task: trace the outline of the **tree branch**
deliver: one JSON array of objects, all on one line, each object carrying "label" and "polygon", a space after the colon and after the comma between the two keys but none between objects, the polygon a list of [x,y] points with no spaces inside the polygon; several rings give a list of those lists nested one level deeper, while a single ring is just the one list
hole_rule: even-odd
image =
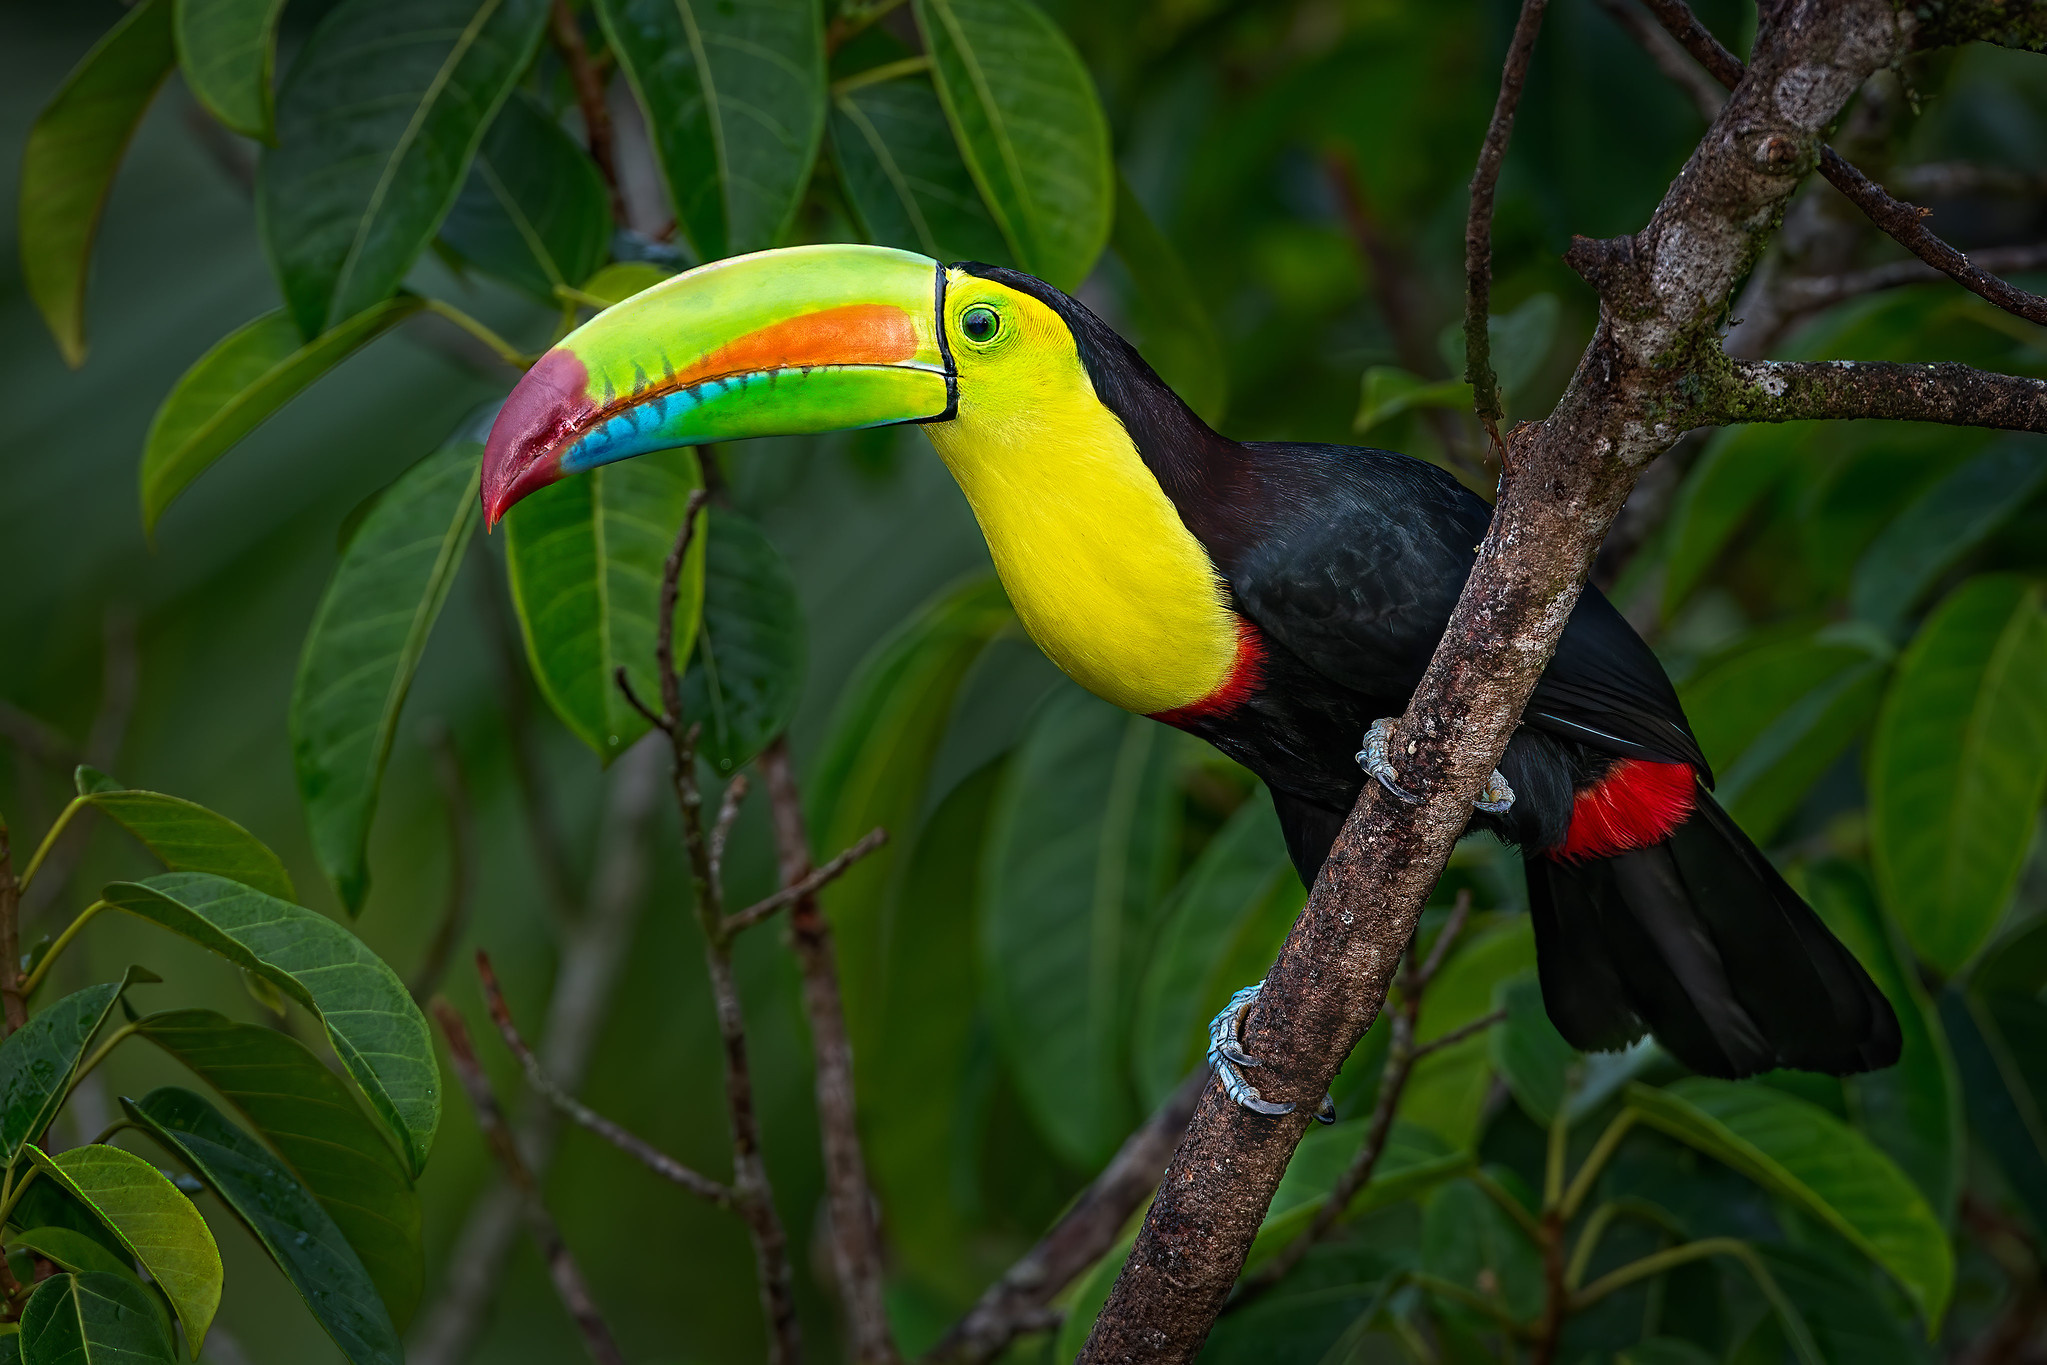
[{"label": "tree branch", "polygon": [[1949,199],[1975,195],[1995,195],[2022,198],[2036,198],[2047,194],[2047,175],[1967,162],[1935,162],[1895,168],[1890,175],[1901,193],[1932,199]]},{"label": "tree branch", "polygon": [[813,896],[822,888],[842,875],[856,862],[884,845],[888,839],[887,831],[877,828],[823,866],[806,873],[799,879],[741,911],[728,915],[724,921],[727,934],[735,934],[763,922],[784,907]]},{"label": "tree branch", "polygon": [[552,0],[550,33],[567,69],[585,127],[587,148],[608,189],[614,221],[621,226],[628,225],[626,206],[622,196],[616,164],[612,124],[606,97],[605,83],[590,55],[579,23],[569,0]]},{"label": "tree branch", "polygon": [[[1894,262],[1864,270],[1791,279],[1779,285],[1780,304],[1787,312],[1795,314],[1813,312],[1862,295],[1942,279],[1944,274],[1924,261],[1916,259]],[[1978,250],[1969,257],[1976,269],[1999,273],[2047,270],[2047,243]]]},{"label": "tree branch", "polygon": [[1957,363],[1728,361],[1732,383],[1721,406],[1705,408],[1699,415],[1707,423],[1871,418],[2047,433],[2047,381],[1992,372]]}]

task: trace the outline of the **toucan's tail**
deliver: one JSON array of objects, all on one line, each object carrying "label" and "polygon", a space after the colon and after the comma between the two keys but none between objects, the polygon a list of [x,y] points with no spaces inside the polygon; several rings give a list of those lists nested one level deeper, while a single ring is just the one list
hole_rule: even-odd
[{"label": "toucan's tail", "polygon": [[1684,1064],[1702,1075],[1735,1078],[1782,1066],[1842,1075],[1888,1066],[1898,1060],[1902,1037],[1894,1010],[1861,966],[1705,791],[1698,791],[1695,812],[1662,842],[1603,857],[1568,862],[1531,853],[1525,860],[1541,984],[1549,1015],[1564,1037],[1580,1050],[1608,1050],[1628,1045],[1647,1031]]}]

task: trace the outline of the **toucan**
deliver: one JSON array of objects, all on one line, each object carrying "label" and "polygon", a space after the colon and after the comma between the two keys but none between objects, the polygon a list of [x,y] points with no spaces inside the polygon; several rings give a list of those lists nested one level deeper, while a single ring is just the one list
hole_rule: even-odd
[{"label": "toucan", "polygon": [[[485,447],[480,488],[487,525],[535,490],[581,471],[656,450],[741,438],[920,423],[970,503],[1017,616],[1037,646],[1078,683],[1103,699],[1202,737],[1267,784],[1298,875],[1311,885],[1368,776],[1406,793],[1384,719],[1402,714],[1445,628],[1491,518],[1490,505],[1433,464],[1390,451],[1316,444],[1234,441],[1209,428],[1118,333],[1075,298],[1021,271],[873,246],[832,244],[784,248],[723,260],[677,275],[600,313],[543,355],[507,397]],[[1846,1075],[1895,1063],[1902,1043],[1895,1012],[1866,972],[1710,795],[1711,771],[1658,658],[1605,597],[1588,585],[1470,822],[1522,850],[1543,1000],[1561,1036],[1583,1052],[1624,1049],[1648,1033],[1693,1072],[1734,1079],[1780,1066]],[[1275,1113],[1244,1079],[1231,1023],[1256,989],[1248,987],[1216,1021],[1210,1058],[1238,1101]]]}]

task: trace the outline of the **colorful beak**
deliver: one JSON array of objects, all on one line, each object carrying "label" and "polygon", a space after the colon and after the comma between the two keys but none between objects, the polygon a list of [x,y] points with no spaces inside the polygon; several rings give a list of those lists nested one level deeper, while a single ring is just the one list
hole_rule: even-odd
[{"label": "colorful beak", "polygon": [[528,494],[573,473],[652,451],[756,436],[805,434],[951,418],[956,408],[955,374],[941,333],[945,269],[924,255],[873,246],[821,245],[767,251],[715,262],[663,282],[602,312],[541,357],[509,395],[493,427],[483,458],[481,488],[487,527]]}]

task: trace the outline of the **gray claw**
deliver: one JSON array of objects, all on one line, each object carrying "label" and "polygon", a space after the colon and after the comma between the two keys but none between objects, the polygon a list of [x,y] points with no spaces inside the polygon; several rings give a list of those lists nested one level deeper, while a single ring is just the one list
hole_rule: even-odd
[{"label": "gray claw", "polygon": [[1237,1104],[1259,1114],[1275,1116],[1291,1113],[1293,1104],[1265,1101],[1242,1074],[1241,1067],[1255,1067],[1260,1064],[1244,1052],[1238,1039],[1238,1031],[1243,1015],[1264,984],[1263,980],[1236,992],[1210,1024],[1211,1044],[1207,1053],[1207,1063],[1223,1083],[1227,1094]]},{"label": "gray claw", "polygon": [[1390,718],[1382,718],[1374,721],[1368,729],[1364,738],[1364,746],[1354,757],[1360,766],[1390,793],[1407,804],[1419,804],[1423,798],[1399,785],[1397,772],[1388,756]]},{"label": "gray claw", "polygon": [[1332,1125],[1337,1122],[1337,1112],[1331,1095],[1325,1093],[1317,1108],[1314,1116],[1317,1121],[1325,1125]]},{"label": "gray claw", "polygon": [[1516,799],[1516,793],[1501,773],[1495,768],[1485,789],[1473,804],[1476,809],[1493,814],[1501,814],[1511,809]]},{"label": "gray claw", "polygon": [[1257,1067],[1262,1064],[1247,1054],[1235,1042],[1228,1042],[1213,1049],[1225,1059],[1241,1067]]}]

